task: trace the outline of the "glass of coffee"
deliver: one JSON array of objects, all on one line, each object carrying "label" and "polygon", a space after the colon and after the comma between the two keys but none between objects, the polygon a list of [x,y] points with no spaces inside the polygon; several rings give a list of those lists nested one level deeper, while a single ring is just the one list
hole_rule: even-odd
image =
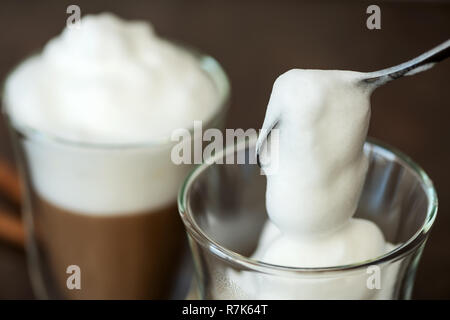
[{"label": "glass of coffee", "polygon": [[[38,298],[63,299],[139,299],[170,298],[184,246],[185,234],[176,207],[176,198],[179,187],[192,165],[175,165],[171,160],[171,149],[177,143],[167,136],[143,143],[94,143],[73,141],[20,123],[6,113],[25,191],[23,206],[23,214],[27,238],[26,249],[33,288]],[[218,92],[218,106],[214,114],[202,124],[204,128],[223,128],[229,95],[229,82],[221,66],[212,58],[177,44],[180,50],[186,50],[195,58]]]},{"label": "glass of coffee", "polygon": [[423,170],[404,154],[378,141],[370,140],[365,144],[364,151],[371,159],[364,187],[355,217],[367,219],[377,224],[392,247],[387,253],[373,259],[349,265],[315,268],[289,267],[271,264],[249,258],[257,248],[261,233],[268,218],[265,206],[266,179],[254,161],[249,161],[244,164],[220,164],[225,157],[231,155],[236,158],[239,152],[244,159],[255,159],[255,138],[228,148],[205,164],[195,169],[185,181],[178,197],[178,207],[187,231],[192,254],[195,262],[196,284],[192,289],[191,296],[203,299],[410,299],[416,270],[437,211],[437,196],[431,181]]}]

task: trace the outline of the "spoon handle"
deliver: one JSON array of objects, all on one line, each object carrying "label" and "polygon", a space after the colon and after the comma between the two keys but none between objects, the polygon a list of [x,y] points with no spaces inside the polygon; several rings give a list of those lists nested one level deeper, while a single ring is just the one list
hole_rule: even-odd
[{"label": "spoon handle", "polygon": [[396,66],[373,72],[367,73],[362,82],[376,86],[382,85],[388,82],[404,76],[412,75],[426,70],[432,67],[436,63],[441,61],[450,56],[450,39],[417,57]]}]

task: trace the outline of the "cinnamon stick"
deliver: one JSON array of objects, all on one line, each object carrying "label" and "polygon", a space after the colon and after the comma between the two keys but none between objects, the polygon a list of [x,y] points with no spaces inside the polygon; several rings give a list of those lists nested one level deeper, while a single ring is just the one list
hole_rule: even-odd
[{"label": "cinnamon stick", "polygon": [[[5,240],[10,243],[18,246],[23,247],[24,243],[25,233],[22,222],[18,213],[13,212],[3,208],[0,208],[0,239]],[[0,193],[13,204],[20,208],[21,202],[21,189],[18,175],[14,168],[9,163],[3,159],[0,159]]]},{"label": "cinnamon stick", "polygon": [[17,172],[6,160],[0,159],[0,193],[4,195],[14,204],[20,207],[21,201],[21,188]]},{"label": "cinnamon stick", "polygon": [[0,238],[12,244],[22,247],[24,246],[25,238],[25,234],[22,222],[20,218],[15,214],[4,209],[0,209]]}]

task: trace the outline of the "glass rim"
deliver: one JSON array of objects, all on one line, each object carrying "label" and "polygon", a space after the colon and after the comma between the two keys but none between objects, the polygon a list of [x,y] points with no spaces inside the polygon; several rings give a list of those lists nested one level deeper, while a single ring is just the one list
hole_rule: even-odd
[{"label": "glass rim", "polygon": [[[27,138],[43,141],[51,142],[57,144],[83,148],[100,149],[129,149],[152,148],[164,146],[172,143],[170,135],[153,138],[147,141],[133,142],[94,142],[78,141],[74,139],[63,137],[53,133],[44,131],[25,124],[14,121],[7,111],[5,107],[3,99],[6,81],[7,78],[24,62],[37,54],[37,52],[28,56],[15,65],[12,70],[7,73],[0,86],[0,96],[1,112],[12,129]],[[226,114],[229,107],[229,103],[231,92],[231,87],[229,78],[222,66],[216,59],[209,55],[204,53],[197,49],[180,41],[163,38],[167,41],[183,50],[187,51],[200,61],[200,67],[211,79],[217,88],[219,96],[217,103],[217,109],[205,122],[206,126],[214,126],[217,119]],[[194,124],[186,128],[192,136],[194,130]]]},{"label": "glass rim", "polygon": [[[323,267],[295,267],[283,266],[264,262],[247,257],[223,246],[206,234],[196,222],[190,210],[188,203],[188,197],[191,186],[198,176],[208,168],[216,163],[215,161],[228,154],[247,147],[246,141],[240,141],[222,150],[203,163],[194,168],[185,179],[180,188],[177,199],[179,212],[188,234],[197,242],[214,255],[228,262],[239,266],[245,269],[252,270],[264,273],[277,275],[281,274],[292,275],[319,275],[319,274],[358,270],[374,265],[378,265],[396,261],[404,257],[421,245],[425,240],[435,220],[438,208],[438,200],[436,191],[431,180],[424,170],[408,156],[394,147],[391,146],[374,138],[369,137],[365,142],[365,146],[369,146],[388,159],[393,158],[397,159],[402,165],[410,170],[418,179],[428,199],[427,213],[422,225],[409,239],[400,245],[380,256],[370,259],[351,264]],[[247,142],[249,147],[255,144],[256,137]]]}]

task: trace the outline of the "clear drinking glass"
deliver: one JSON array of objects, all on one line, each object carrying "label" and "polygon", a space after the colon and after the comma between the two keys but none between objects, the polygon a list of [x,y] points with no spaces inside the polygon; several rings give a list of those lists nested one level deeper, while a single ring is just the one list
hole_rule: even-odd
[{"label": "clear drinking glass", "polygon": [[[186,239],[176,206],[176,198],[179,187],[192,167],[188,165],[174,165],[171,160],[171,150],[175,143],[169,137],[140,144],[114,144],[76,143],[17,123],[4,112],[9,125],[25,192],[23,204],[23,214],[27,237],[26,248],[30,275],[36,297],[43,299],[148,299],[173,297],[174,279],[178,276],[179,261],[184,252]],[[212,58],[180,44],[180,48],[190,51],[199,61],[202,68],[217,87],[219,93],[217,113],[202,125],[206,128],[223,128],[229,99],[229,81],[221,66]],[[158,203],[157,207],[146,207],[147,203]],[[191,128],[191,139],[201,138],[194,135]]]},{"label": "clear drinking glass", "polygon": [[246,159],[254,159],[254,138],[247,145],[243,142],[216,155],[214,164],[204,164],[196,168],[185,181],[179,194],[178,201],[179,210],[187,232],[195,265],[196,279],[194,295],[202,299],[368,299],[410,299],[416,270],[427,238],[437,212],[437,197],[431,181],[423,170],[404,154],[380,142],[367,142],[364,149],[371,161],[356,216],[373,221],[380,227],[387,241],[393,244],[392,249],[382,256],[355,264],[322,268],[295,268],[269,264],[249,258],[257,245],[260,234],[267,217],[265,206],[265,196],[266,180],[256,164],[216,164],[217,160],[227,154],[245,151]]}]

